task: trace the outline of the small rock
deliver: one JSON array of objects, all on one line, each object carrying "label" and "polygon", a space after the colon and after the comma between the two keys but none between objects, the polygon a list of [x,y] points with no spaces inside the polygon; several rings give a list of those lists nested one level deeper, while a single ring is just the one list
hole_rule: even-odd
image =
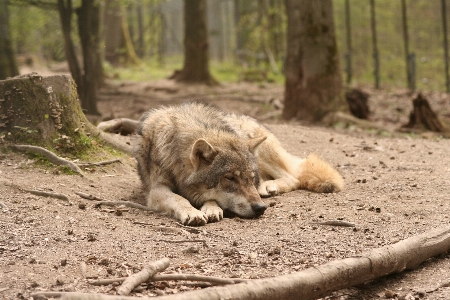
[{"label": "small rock", "polygon": [[118,216],[122,216],[123,214],[122,210],[117,209],[116,211],[115,209],[115,215]]},{"label": "small rock", "polygon": [[268,253],[269,256],[275,255],[279,255],[281,252],[280,246],[276,246],[275,248],[271,249]]},{"label": "small rock", "polygon": [[396,297],[397,294],[393,291],[388,289],[386,290],[385,291],[384,295],[386,299],[391,299],[395,297]]},{"label": "small rock", "polygon": [[98,263],[98,265],[101,265],[108,266],[110,262],[108,258],[102,258]]},{"label": "small rock", "polygon": [[183,252],[184,253],[199,253],[199,249],[200,250],[198,246],[191,246],[189,247],[184,249]]},{"label": "small rock", "polygon": [[83,203],[79,203],[78,206],[79,209],[84,210],[86,207],[87,206]]},{"label": "small rock", "polygon": [[67,259],[62,259],[60,263],[61,265],[62,266],[66,266],[67,264]]}]

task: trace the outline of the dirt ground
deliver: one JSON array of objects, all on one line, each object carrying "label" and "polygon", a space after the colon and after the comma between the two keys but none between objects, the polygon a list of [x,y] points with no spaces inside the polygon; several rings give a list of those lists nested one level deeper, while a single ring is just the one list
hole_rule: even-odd
[{"label": "dirt ground", "polygon": [[[120,163],[87,168],[85,177],[61,174],[56,167],[44,167],[22,154],[4,150],[0,154],[0,202],[5,206],[0,208],[0,299],[30,299],[30,293],[38,291],[72,291],[115,294],[117,285],[95,286],[88,283],[88,279],[123,277],[138,271],[148,262],[167,257],[171,259],[170,267],[163,272],[245,278],[261,278],[291,273],[383,246],[450,223],[450,141],[432,133],[412,134],[395,132],[407,119],[412,106],[410,94],[401,90],[365,90],[370,93],[371,120],[386,130],[372,130],[338,124],[334,128],[280,121],[278,108],[283,98],[283,87],[271,84],[225,84],[214,88],[185,86],[166,81],[141,83],[112,82],[100,92],[99,108],[104,118],[119,117],[137,118],[149,108],[196,99],[211,102],[227,110],[252,115],[268,126],[290,152],[302,157],[313,151],[332,163],[345,178],[346,188],[337,194],[316,194],[300,190],[264,200],[270,205],[265,214],[257,219],[232,218],[191,230],[180,226],[175,220],[160,214],[122,207],[94,207],[94,202],[79,197],[75,192],[81,192],[109,200],[143,201],[133,157],[123,156]],[[400,299],[450,299],[450,287],[436,287],[450,280],[450,255],[444,254],[428,260],[415,270],[389,276],[334,293],[325,299],[381,299],[389,297]],[[167,281],[150,283],[132,294],[136,296],[153,296],[176,293],[201,288],[201,284]],[[425,93],[434,109],[444,121],[450,119],[450,97],[446,93]],[[70,202],[29,194],[24,189],[66,194]],[[313,222],[337,219],[355,223],[355,228],[317,225]]]}]

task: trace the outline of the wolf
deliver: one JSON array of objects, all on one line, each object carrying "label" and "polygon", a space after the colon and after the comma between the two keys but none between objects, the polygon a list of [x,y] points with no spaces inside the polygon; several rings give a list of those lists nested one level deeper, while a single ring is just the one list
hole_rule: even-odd
[{"label": "wolf", "polygon": [[268,207],[260,197],[267,197],[300,189],[325,193],[338,192],[344,187],[344,181],[340,174],[327,163],[314,154],[303,159],[287,152],[273,134],[265,127],[249,116],[228,113],[214,106],[197,102],[191,102],[176,106],[161,107],[144,113],[139,121],[134,149],[138,170],[146,196],[147,206],[154,210],[169,214],[185,225],[198,226],[222,220],[224,212],[244,218],[254,218],[262,215]]}]

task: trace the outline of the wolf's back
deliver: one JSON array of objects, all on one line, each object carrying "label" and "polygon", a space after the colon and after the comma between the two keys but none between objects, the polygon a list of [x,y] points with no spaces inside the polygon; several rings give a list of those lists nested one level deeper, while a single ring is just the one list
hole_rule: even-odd
[{"label": "wolf's back", "polygon": [[[191,165],[189,161],[189,157],[192,146],[195,141],[202,138],[212,142],[223,143],[228,140],[240,139],[233,126],[230,125],[230,115],[213,106],[195,102],[193,103],[188,103],[178,106],[164,107],[151,110],[142,115],[138,129],[138,137],[134,147],[135,156],[138,162],[138,170],[143,182],[152,182],[152,176],[157,176],[164,172],[169,172],[174,179],[181,179],[189,174]],[[146,189],[150,187],[145,186]]]}]

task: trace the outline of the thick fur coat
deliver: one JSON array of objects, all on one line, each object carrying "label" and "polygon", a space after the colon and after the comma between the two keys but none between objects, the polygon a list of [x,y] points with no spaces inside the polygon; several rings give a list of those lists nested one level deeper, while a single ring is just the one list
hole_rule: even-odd
[{"label": "thick fur coat", "polygon": [[138,129],[138,140],[135,147],[135,154],[138,164],[138,169],[147,198],[147,205],[154,210],[168,213],[185,225],[200,225],[221,220],[225,210],[242,217],[250,218],[262,215],[268,206],[260,199],[298,189],[305,189],[316,192],[337,192],[343,188],[344,182],[339,173],[328,164],[315,155],[311,155],[304,159],[289,154],[280,144],[274,135],[255,120],[247,116],[232,114],[202,103],[188,103],[182,105],[151,110],[142,116]]}]

